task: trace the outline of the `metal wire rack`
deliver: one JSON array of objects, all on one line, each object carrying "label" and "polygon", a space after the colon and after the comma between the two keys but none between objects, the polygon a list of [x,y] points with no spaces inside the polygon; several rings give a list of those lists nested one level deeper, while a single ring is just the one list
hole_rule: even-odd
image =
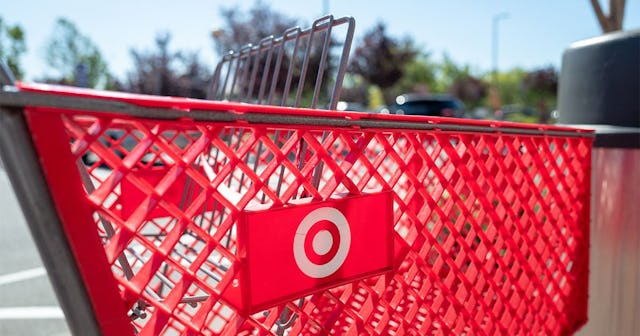
[{"label": "metal wire rack", "polygon": [[[318,19],[308,28],[293,27],[287,30],[279,37],[270,36],[263,39],[256,44],[249,44],[236,51],[230,51],[224,55],[215,70],[208,98],[215,100],[225,100],[267,105],[318,108],[323,96],[323,89],[328,92],[324,107],[332,110],[336,108],[348,62],[356,22],[351,16],[335,19],[332,14]],[[334,74],[331,68],[333,64],[331,50],[333,46],[340,47],[341,51],[335,63],[336,69]],[[340,43],[334,39],[336,29],[346,27],[343,39]],[[305,89],[312,89],[312,95],[306,106],[302,106]],[[315,79],[313,87],[304,88],[309,78]]]}]

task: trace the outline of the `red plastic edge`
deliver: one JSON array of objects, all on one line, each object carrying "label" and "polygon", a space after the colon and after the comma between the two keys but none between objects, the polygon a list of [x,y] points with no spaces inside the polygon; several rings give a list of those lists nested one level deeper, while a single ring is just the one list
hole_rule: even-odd
[{"label": "red plastic edge", "polygon": [[108,263],[98,233],[95,228],[91,209],[87,202],[78,170],[68,168],[75,167],[73,155],[70,150],[68,138],[59,114],[43,113],[34,108],[25,109],[25,114],[47,183],[77,264],[84,282],[96,316],[101,329],[105,335],[132,335],[133,331],[124,306]]}]

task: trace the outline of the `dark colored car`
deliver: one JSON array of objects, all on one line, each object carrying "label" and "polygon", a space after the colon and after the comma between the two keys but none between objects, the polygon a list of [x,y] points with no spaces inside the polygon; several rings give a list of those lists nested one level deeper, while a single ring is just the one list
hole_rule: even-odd
[{"label": "dark colored car", "polygon": [[390,107],[390,113],[394,114],[417,115],[448,117],[464,117],[464,106],[461,101],[454,97],[445,95],[404,94],[396,98],[396,103]]}]

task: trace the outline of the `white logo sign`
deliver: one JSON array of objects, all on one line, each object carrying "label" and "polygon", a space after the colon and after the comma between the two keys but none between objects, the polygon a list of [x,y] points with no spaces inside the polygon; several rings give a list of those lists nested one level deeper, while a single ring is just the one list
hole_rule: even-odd
[{"label": "white logo sign", "polygon": [[[297,265],[303,273],[313,278],[325,278],[336,272],[343,264],[348,254],[351,242],[351,234],[349,224],[346,218],[339,210],[329,207],[322,207],[310,212],[300,223],[296,231],[293,246],[294,257]],[[309,249],[319,257],[327,256],[331,250],[335,250],[334,244],[339,244],[334,256],[329,260],[324,263],[320,264],[312,262],[307,254],[307,249],[305,244],[309,244],[307,237],[311,230],[316,233],[311,237]],[[313,230],[314,225],[324,221],[329,221],[337,230],[338,243],[334,241],[334,236],[331,231],[327,229]]]}]

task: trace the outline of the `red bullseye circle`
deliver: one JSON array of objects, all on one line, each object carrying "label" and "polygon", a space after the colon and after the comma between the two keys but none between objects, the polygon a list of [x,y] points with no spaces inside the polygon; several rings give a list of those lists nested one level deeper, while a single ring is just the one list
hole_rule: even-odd
[{"label": "red bullseye circle", "polygon": [[[304,245],[305,254],[312,263],[318,265],[324,265],[334,258],[340,245],[340,234],[336,224],[326,220],[322,220],[312,225],[305,238]],[[323,254],[318,254],[313,244],[318,234],[324,231],[329,232],[331,239],[331,244],[327,252]]]},{"label": "red bullseye circle", "polygon": [[348,221],[345,217],[338,209],[329,207],[322,207],[312,211],[303,218],[298,227],[294,236],[292,250],[295,261],[299,269],[308,276],[314,278],[324,278],[334,273],[341,267],[348,255],[351,244],[351,234]]}]

